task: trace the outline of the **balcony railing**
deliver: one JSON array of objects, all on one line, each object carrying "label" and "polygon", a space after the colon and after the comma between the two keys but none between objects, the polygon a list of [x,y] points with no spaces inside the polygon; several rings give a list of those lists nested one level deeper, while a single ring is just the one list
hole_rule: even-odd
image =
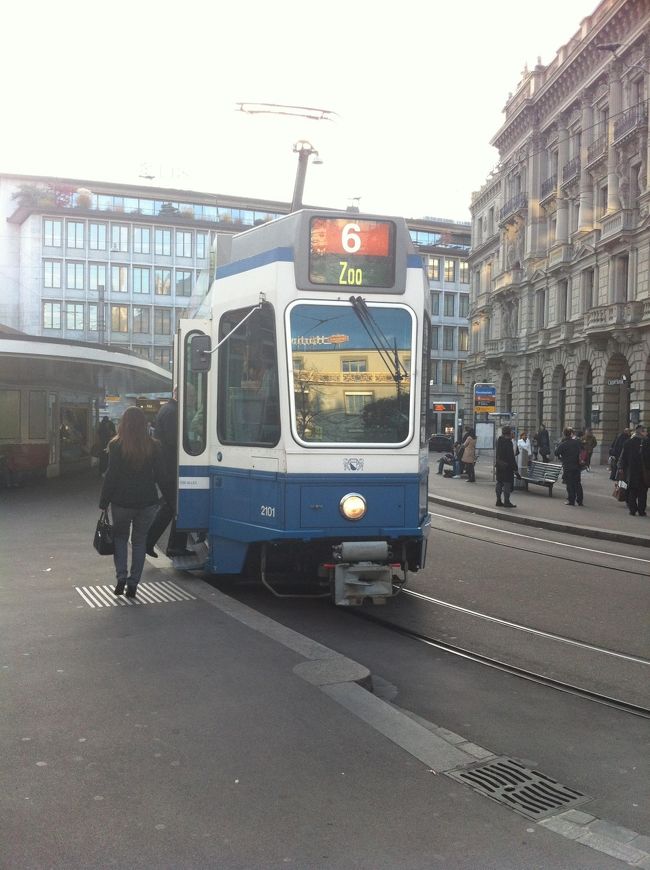
[{"label": "balcony railing", "polygon": [[638,301],[630,301],[628,302],[619,302],[593,308],[587,311],[585,315],[585,329],[591,333],[605,332],[615,327],[623,325],[631,325],[640,322],[644,315],[644,302]]},{"label": "balcony railing", "polygon": [[500,219],[502,220],[518,211],[525,209],[527,206],[527,194],[524,192],[520,192],[507,201],[500,211]]},{"label": "balcony railing", "polygon": [[562,183],[565,184],[567,183],[578,175],[580,171],[580,157],[576,156],[565,165],[562,170]]},{"label": "balcony railing", "polygon": [[592,142],[587,149],[587,161],[588,165],[601,158],[607,152],[607,136],[603,134]]},{"label": "balcony railing", "polygon": [[636,219],[635,210],[631,209],[622,209],[612,214],[605,216],[600,220],[601,230],[601,240],[608,239],[622,232],[635,229],[636,223]]},{"label": "balcony railing", "polygon": [[540,193],[540,197],[542,200],[549,196],[556,190],[557,184],[557,175],[555,174],[550,177],[544,180],[541,185]]},{"label": "balcony railing", "polygon": [[524,276],[523,270],[519,268],[514,268],[501,273],[495,278],[493,291],[495,294],[501,292],[514,286],[517,286],[523,282]]},{"label": "balcony railing", "polygon": [[617,142],[633,131],[638,127],[645,126],[647,119],[647,114],[645,105],[639,105],[629,109],[614,123],[614,141]]},{"label": "balcony railing", "polygon": [[490,339],[485,342],[485,355],[490,358],[501,357],[508,354],[514,354],[519,352],[519,339],[516,337],[505,337],[497,339]]}]

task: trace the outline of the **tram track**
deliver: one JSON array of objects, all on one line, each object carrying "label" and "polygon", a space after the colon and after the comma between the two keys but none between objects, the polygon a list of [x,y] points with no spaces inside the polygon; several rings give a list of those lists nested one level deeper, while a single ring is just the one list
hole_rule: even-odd
[{"label": "tram track", "polygon": [[[347,611],[353,616],[381,626],[391,631],[453,655],[529,681],[646,719],[650,719],[650,708],[636,704],[577,685],[547,676],[540,672],[520,667],[493,657],[441,639],[429,636],[406,626],[397,624],[367,609]],[[545,639],[568,644],[586,651],[591,651],[623,660],[650,667],[650,661],[642,658],[599,647],[570,638],[566,638],[523,626],[463,608],[403,589],[402,594],[407,594],[479,618],[485,619],[500,626],[530,633]]]}]

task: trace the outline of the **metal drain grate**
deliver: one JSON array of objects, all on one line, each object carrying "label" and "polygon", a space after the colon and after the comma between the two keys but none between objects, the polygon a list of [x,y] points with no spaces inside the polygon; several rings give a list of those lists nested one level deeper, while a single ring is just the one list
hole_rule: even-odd
[{"label": "metal drain grate", "polygon": [[137,588],[137,598],[131,599],[124,596],[114,596],[113,591],[114,585],[74,587],[86,604],[93,608],[98,608],[116,606],[129,606],[141,604],[158,604],[197,599],[171,581],[165,581],[157,582],[140,582]]},{"label": "metal drain grate", "polygon": [[466,769],[446,772],[446,775],[471,787],[482,794],[508,806],[513,810],[531,819],[538,820],[576,806],[591,800],[588,796],[568,787],[541,773],[527,768],[512,758],[501,757]]}]

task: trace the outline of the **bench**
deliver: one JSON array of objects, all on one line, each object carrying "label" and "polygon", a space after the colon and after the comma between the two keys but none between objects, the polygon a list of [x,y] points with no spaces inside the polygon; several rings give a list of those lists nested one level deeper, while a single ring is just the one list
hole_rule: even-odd
[{"label": "bench", "polygon": [[562,465],[533,460],[530,464],[526,472],[520,472],[521,478],[524,483],[526,491],[528,488],[528,484],[533,483],[542,486],[546,486],[549,491],[549,496],[552,497],[553,486],[558,480],[562,473]]}]

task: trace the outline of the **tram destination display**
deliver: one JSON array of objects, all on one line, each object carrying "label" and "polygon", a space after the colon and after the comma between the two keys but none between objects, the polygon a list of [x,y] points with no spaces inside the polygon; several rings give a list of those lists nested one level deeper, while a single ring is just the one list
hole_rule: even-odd
[{"label": "tram destination display", "polygon": [[309,279],[312,284],[357,288],[391,288],[395,281],[395,227],[393,221],[337,218],[320,216],[310,218]]}]

